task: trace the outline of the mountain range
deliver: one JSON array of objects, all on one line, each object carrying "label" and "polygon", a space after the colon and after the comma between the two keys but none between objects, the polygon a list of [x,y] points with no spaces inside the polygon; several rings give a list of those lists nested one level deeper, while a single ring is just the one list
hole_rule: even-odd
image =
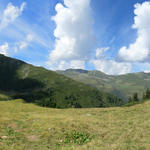
[{"label": "mountain range", "polygon": [[133,73],[122,75],[118,75],[114,76],[112,75],[108,75],[100,71],[94,70],[95,71],[90,71],[79,69],[67,69],[69,70],[61,71],[62,70],[57,71],[57,73],[62,74],[75,80],[83,83],[88,85],[92,87],[96,87],[98,90],[106,92],[111,93],[121,98],[126,101],[127,101],[130,96],[132,96],[136,91],[138,94],[140,99],[143,95],[143,92],[148,88],[150,88],[150,73],[139,72],[137,73]]},{"label": "mountain range", "polygon": [[59,108],[70,108],[74,107],[74,108],[102,107],[119,106],[123,104],[123,101],[118,97],[103,91],[94,87],[89,86],[85,84],[65,76],[41,67],[36,67],[19,60],[4,56],[0,54],[0,99],[6,98],[7,96],[13,99],[23,98],[26,102],[30,102],[35,103],[41,106]]}]

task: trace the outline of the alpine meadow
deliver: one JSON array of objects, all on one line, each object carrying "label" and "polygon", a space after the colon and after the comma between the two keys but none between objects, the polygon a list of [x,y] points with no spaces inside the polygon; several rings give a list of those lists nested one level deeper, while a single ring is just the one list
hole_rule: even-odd
[{"label": "alpine meadow", "polygon": [[150,150],[150,37],[150,0],[136,0],[132,1],[118,0],[48,0],[40,1],[42,0],[0,0],[0,150]]}]

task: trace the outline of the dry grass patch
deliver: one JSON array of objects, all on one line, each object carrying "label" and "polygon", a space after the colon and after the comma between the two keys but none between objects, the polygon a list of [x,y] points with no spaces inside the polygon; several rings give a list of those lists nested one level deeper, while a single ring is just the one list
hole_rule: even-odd
[{"label": "dry grass patch", "polygon": [[[35,149],[44,150],[109,150],[107,149],[116,150],[149,150],[150,146],[150,101],[145,102],[145,103],[130,107],[118,108],[114,108],[86,109],[56,109],[44,108],[31,104],[27,104],[20,100],[15,100],[17,101],[0,102],[0,150],[37,150]],[[7,138],[2,138],[3,136],[7,136]]]}]

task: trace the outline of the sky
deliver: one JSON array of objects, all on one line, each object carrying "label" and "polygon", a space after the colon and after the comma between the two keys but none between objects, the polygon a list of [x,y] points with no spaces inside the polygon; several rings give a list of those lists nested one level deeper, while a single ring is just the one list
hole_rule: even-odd
[{"label": "sky", "polygon": [[64,0],[18,0],[0,0],[0,53],[10,57],[16,58],[37,66],[42,66],[51,70],[63,70],[71,68],[75,69],[98,70],[111,75],[118,75],[136,72],[150,72],[150,37],[149,39],[150,31],[150,1],[140,0]]}]

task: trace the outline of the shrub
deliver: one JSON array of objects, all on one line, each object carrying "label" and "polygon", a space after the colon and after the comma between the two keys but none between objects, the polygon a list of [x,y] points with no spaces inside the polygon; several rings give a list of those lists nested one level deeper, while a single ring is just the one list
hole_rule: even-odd
[{"label": "shrub", "polygon": [[76,131],[71,131],[73,132],[67,133],[65,134],[64,143],[68,144],[71,143],[77,144],[81,145],[88,142],[92,140],[92,136],[88,133]]}]

